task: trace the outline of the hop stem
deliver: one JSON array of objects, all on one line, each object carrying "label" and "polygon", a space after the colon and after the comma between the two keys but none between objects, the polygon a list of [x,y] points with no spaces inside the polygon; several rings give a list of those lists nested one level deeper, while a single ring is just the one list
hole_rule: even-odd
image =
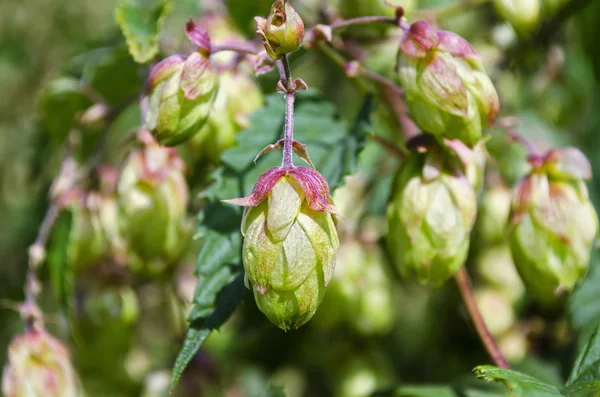
[{"label": "hop stem", "polygon": [[463,266],[458,272],[456,276],[457,284],[470,316],[481,339],[488,353],[493,361],[498,367],[509,369],[511,368],[502,353],[494,338],[487,327],[483,318],[477,306],[470,278],[465,268]]},{"label": "hop stem", "polygon": [[291,74],[291,70],[287,55],[284,55],[281,61],[280,68],[281,77],[283,81],[283,84],[286,89],[285,98],[286,102],[285,125],[284,142],[282,168],[293,168],[293,163],[292,156],[293,152],[294,132],[294,113],[295,93],[295,89]]}]

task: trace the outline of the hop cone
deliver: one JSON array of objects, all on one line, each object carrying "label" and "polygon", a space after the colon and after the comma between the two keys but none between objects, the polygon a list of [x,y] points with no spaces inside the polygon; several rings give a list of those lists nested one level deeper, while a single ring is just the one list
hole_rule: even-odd
[{"label": "hop cone", "polygon": [[398,59],[398,77],[406,93],[406,99],[413,119],[424,132],[434,134],[439,138],[458,139],[472,148],[480,139],[483,131],[495,118],[499,109],[499,100],[495,88],[483,68],[480,57],[466,40],[453,33],[445,31],[437,31],[424,22],[414,22],[401,43]]},{"label": "hop cone", "polygon": [[16,336],[11,342],[8,348],[8,361],[3,373],[2,390],[5,397],[74,397],[78,396],[75,373],[70,362],[68,350],[56,339],[43,329],[35,329]]},{"label": "hop cone", "polygon": [[512,255],[518,271],[525,284],[529,294],[535,299],[544,304],[551,304],[563,292],[572,290],[576,284],[586,274],[589,263],[591,247],[598,230],[598,217],[589,199],[583,179],[591,177],[590,166],[583,154],[573,147],[562,150],[553,150],[535,164],[532,173],[522,180],[517,187],[513,197],[509,237]]},{"label": "hop cone", "polygon": [[439,286],[456,273],[465,261],[470,241],[469,237],[476,215],[476,197],[473,189],[463,174],[444,165],[442,155],[434,150],[424,155],[414,153],[409,155],[396,176],[388,209],[388,245],[397,266],[403,277],[414,276],[421,284]]},{"label": "hop cone", "polygon": [[323,298],[326,286],[332,278],[339,241],[331,212],[336,210],[329,202],[329,191],[325,180],[314,170],[302,166],[291,169],[273,168],[262,175],[255,187],[252,195],[244,199],[230,200],[230,203],[248,207],[245,212],[241,229],[244,236],[243,259],[247,280],[252,286],[258,307],[273,323],[284,330],[300,327],[312,318]]}]

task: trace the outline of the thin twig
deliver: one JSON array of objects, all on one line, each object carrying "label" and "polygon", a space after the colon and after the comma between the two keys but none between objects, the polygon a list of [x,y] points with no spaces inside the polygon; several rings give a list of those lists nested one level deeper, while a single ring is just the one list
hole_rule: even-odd
[{"label": "thin twig", "polygon": [[211,48],[211,54],[214,54],[220,52],[226,51],[230,51],[247,54],[254,55],[258,54],[259,51],[252,47],[240,44],[228,44],[213,45]]},{"label": "thin twig", "polygon": [[295,85],[292,79],[291,70],[287,54],[278,63],[282,82],[286,90],[285,96],[286,106],[284,136],[283,142],[284,141],[282,165],[283,168],[293,168],[293,153],[294,131],[294,114],[295,92]]},{"label": "thin twig", "polygon": [[510,369],[510,366],[500,350],[494,338],[487,327],[483,318],[478,308],[469,276],[465,268],[463,266],[457,273],[456,278],[457,284],[470,316],[481,339],[488,353],[495,365],[502,368]]},{"label": "thin twig", "polygon": [[398,22],[396,18],[387,17],[381,16],[364,16],[366,17],[361,17],[344,20],[333,23],[330,25],[331,29],[337,29],[346,27],[354,25],[360,25],[364,24],[377,23],[379,22],[396,26],[398,26]]}]

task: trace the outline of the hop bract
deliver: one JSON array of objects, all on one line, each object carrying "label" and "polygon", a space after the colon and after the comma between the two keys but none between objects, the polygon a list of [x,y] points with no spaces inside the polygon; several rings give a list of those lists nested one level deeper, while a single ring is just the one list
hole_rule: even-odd
[{"label": "hop bract", "polygon": [[189,194],[183,171],[183,163],[173,149],[161,147],[155,143],[148,143],[146,147],[130,154],[122,170],[118,186],[118,200],[121,232],[133,254],[130,264],[135,270],[153,274],[158,273],[168,266],[177,263],[189,243],[191,228],[186,214],[189,198]]},{"label": "hop bract", "polygon": [[148,81],[148,93],[149,100],[146,118],[146,127],[160,144],[170,146],[180,144],[196,134],[207,121],[212,104],[216,96],[218,88],[218,76],[210,61],[210,40],[206,31],[200,28],[191,21],[186,25],[186,31],[191,41],[198,46],[198,50],[188,56],[176,55],[170,56],[159,63],[153,68]]},{"label": "hop bract", "polygon": [[469,237],[476,215],[476,195],[466,176],[458,171],[445,166],[443,154],[435,149],[424,155],[415,153],[409,155],[396,176],[388,209],[388,246],[403,278],[413,276],[422,284],[439,286],[456,273],[465,261],[470,241]]},{"label": "hop bract", "polygon": [[267,19],[259,17],[255,18],[257,25],[257,33],[261,36],[265,49],[270,57],[274,59],[282,59],[284,55],[296,51],[302,44],[304,36],[304,24],[302,20],[288,0],[275,0]]},{"label": "hop bract", "polygon": [[243,259],[247,280],[252,286],[258,307],[274,324],[283,329],[298,328],[311,319],[323,299],[325,288],[332,279],[339,242],[332,215],[336,209],[329,201],[329,189],[325,180],[318,172],[306,167],[272,168],[259,178],[251,195],[242,199],[229,200],[230,203],[247,207],[243,218],[241,230],[244,236]]},{"label": "hop bract", "polygon": [[514,193],[511,214],[511,222],[509,236],[512,255],[518,271],[525,284],[529,294],[543,304],[552,304],[560,294],[573,289],[577,282],[583,278],[587,271],[592,244],[598,231],[598,220],[597,215],[589,199],[587,189],[582,179],[591,178],[591,168],[585,156],[575,148],[551,151],[542,158],[532,159],[534,170],[519,183]]},{"label": "hop bract", "polygon": [[469,146],[475,145],[480,139],[483,131],[497,116],[499,109],[499,101],[497,93],[490,79],[484,71],[480,57],[468,42],[456,34],[446,31],[437,31],[424,22],[414,22],[406,33],[401,43],[398,59],[398,77],[406,93],[406,99],[413,119],[424,132],[433,134],[440,138],[458,139]]},{"label": "hop bract", "polygon": [[43,329],[32,329],[15,337],[11,342],[8,348],[8,360],[3,372],[2,389],[4,397],[75,397],[79,395],[76,384],[76,376],[71,364],[68,351],[65,346]]}]

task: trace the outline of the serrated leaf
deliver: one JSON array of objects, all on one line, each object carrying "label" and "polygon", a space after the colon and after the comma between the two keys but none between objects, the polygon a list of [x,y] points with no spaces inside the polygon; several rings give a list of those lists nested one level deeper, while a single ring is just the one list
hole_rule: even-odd
[{"label": "serrated leaf", "polygon": [[[283,134],[285,105],[281,95],[272,95],[266,98],[266,106],[253,114],[250,126],[237,135],[238,145],[226,151],[222,156],[222,165],[211,174],[214,184],[203,193],[209,202],[199,216],[198,237],[203,239],[204,243],[199,255],[196,273],[199,278],[189,319],[191,325],[173,371],[171,387],[175,386],[184,369],[212,330],[221,326],[233,312],[236,306],[243,298],[247,291],[243,283],[244,272],[241,257],[242,242],[240,229],[242,209],[223,203],[219,200],[249,195],[261,173],[281,163],[281,155],[266,154],[255,165],[254,158],[266,146],[277,141]],[[295,113],[295,139],[305,144],[316,167],[326,178],[332,190],[338,186],[344,175],[353,171],[356,164],[356,158],[364,145],[364,141],[369,129],[369,118],[372,107],[371,99],[367,99],[353,126],[349,128],[338,119],[333,105],[314,93],[305,93],[297,97]]]},{"label": "serrated leaf", "polygon": [[166,15],[170,8],[170,1],[166,0],[121,0],[118,5],[115,11],[115,17],[126,39],[131,54],[137,63],[145,63],[151,60],[159,51],[158,44],[158,36]]},{"label": "serrated leaf", "polygon": [[600,327],[598,327],[589,341],[580,352],[568,380],[568,385],[573,385],[579,382],[596,380],[600,380]]},{"label": "serrated leaf", "polygon": [[48,266],[51,284],[55,294],[61,306],[66,313],[70,315],[73,308],[73,295],[74,283],[73,276],[68,255],[68,249],[72,223],[72,213],[65,209],[59,216],[54,226],[50,239],[49,245],[50,249],[48,253]]},{"label": "serrated leaf", "polygon": [[65,139],[75,124],[77,115],[89,107],[92,103],[83,92],[79,80],[71,77],[59,77],[48,84],[43,90],[40,95],[39,102],[39,110],[42,123],[49,133],[60,142]]},{"label": "serrated leaf", "polygon": [[531,376],[516,371],[490,366],[479,366],[474,369],[477,378],[487,381],[502,382],[510,392],[509,396],[520,397],[541,397],[564,396],[556,387]]}]

